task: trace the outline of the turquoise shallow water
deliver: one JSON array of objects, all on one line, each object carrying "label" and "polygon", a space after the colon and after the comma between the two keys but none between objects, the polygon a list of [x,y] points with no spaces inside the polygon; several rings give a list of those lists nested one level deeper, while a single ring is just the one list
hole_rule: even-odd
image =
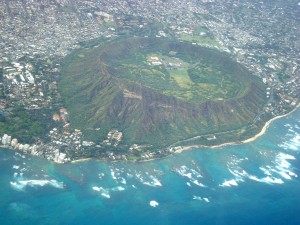
[{"label": "turquoise shallow water", "polygon": [[214,150],[208,149],[199,149],[185,152],[160,160],[143,163],[111,163],[95,161],[87,161],[75,164],[57,165],[34,157],[22,155],[13,151],[2,149],[0,155],[0,224],[62,224],[173,224],[279,224],[300,224],[300,154],[300,109],[288,117],[275,121],[264,135],[252,143],[236,146],[229,146]]}]

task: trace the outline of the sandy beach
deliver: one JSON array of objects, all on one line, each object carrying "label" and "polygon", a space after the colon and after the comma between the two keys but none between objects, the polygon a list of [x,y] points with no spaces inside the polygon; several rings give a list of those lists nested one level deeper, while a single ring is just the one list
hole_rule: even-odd
[{"label": "sandy beach", "polygon": [[265,133],[272,122],[280,118],[286,117],[295,111],[300,107],[300,102],[292,111],[286,114],[278,116],[275,117],[266,122],[265,124],[259,133],[252,137],[248,139],[242,141],[234,142],[230,142],[212,146],[199,145],[185,146],[175,152],[175,153],[179,153],[183,151],[190,150],[197,148],[206,148],[215,149],[231,145],[237,145],[243,143],[248,143],[254,141]]},{"label": "sandy beach", "polygon": [[291,114],[295,111],[300,107],[300,102],[292,111],[288,113],[283,115],[277,116],[273,118],[267,122],[266,123],[260,132],[253,137],[245,140],[241,142],[243,143],[247,143],[251,142],[255,140],[259,137],[263,135],[267,130],[269,126],[270,126],[272,122],[280,118],[286,117],[287,116]]}]

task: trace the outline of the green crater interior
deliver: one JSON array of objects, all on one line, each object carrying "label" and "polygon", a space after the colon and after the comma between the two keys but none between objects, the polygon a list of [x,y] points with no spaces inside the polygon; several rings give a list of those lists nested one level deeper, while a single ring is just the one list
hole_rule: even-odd
[{"label": "green crater interior", "polygon": [[156,90],[164,94],[182,99],[199,103],[208,100],[224,100],[243,96],[249,89],[250,83],[248,77],[248,72],[228,58],[228,56],[217,51],[181,42],[175,42],[164,40],[154,40],[149,39],[145,40],[140,44],[131,46],[134,39],[123,42],[116,43],[103,50],[102,57],[103,61],[109,68],[110,74],[118,78],[128,80]]}]

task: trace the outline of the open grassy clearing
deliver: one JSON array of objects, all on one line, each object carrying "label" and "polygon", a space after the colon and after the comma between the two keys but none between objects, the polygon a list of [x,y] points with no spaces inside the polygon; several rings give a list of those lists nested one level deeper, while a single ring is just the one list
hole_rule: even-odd
[{"label": "open grassy clearing", "polygon": [[121,57],[117,54],[108,61],[114,67],[112,75],[141,84],[159,91],[165,94],[174,96],[180,99],[197,102],[201,101],[210,100],[231,99],[243,96],[249,89],[250,81],[241,73],[245,72],[236,67],[226,67],[224,68],[211,58],[206,59],[204,54],[198,53],[189,54],[189,52],[179,51],[176,48],[169,51],[162,49],[163,46],[151,46],[151,48],[143,49],[135,49],[126,53],[126,57]]}]

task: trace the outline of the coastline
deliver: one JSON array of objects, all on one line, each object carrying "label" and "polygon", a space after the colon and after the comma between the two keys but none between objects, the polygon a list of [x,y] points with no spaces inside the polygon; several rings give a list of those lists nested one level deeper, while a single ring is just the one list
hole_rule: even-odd
[{"label": "coastline", "polygon": [[81,158],[83,159],[79,159],[70,161],[70,163],[77,163],[81,162],[88,161],[92,160],[92,158]]},{"label": "coastline", "polygon": [[0,144],[0,148],[3,149],[15,150],[14,149],[14,148],[8,145],[6,145]]},{"label": "coastline", "polygon": [[[218,149],[222,147],[236,145],[245,144],[254,141],[264,134],[272,123],[274,121],[281,118],[288,116],[300,108],[300,102],[294,109],[287,113],[282,115],[277,116],[267,121],[260,131],[255,135],[254,136],[242,141],[236,141],[228,142],[217,145],[210,146],[202,145],[197,145],[183,146],[175,151],[173,153],[177,154],[182,152],[199,148]],[[78,159],[69,161],[69,163],[78,163],[91,160],[93,159],[100,160],[102,159],[92,158],[81,158],[83,159]],[[157,157],[159,158],[154,158],[139,160],[128,160],[128,162],[146,162],[161,159],[161,158]],[[3,149],[16,150],[12,147],[13,146],[0,144],[0,148]],[[103,160],[106,161],[111,161],[109,160]],[[20,151],[15,151],[18,152]]]},{"label": "coastline", "polygon": [[300,109],[300,102],[293,110],[283,115],[280,115],[273,118],[266,122],[261,131],[254,136],[242,141],[230,142],[224,143],[217,145],[210,146],[200,145],[185,146],[174,152],[176,153],[180,153],[183,151],[191,150],[197,148],[203,148],[216,149],[222,147],[233,145],[237,145],[242,144],[249,143],[256,140],[257,139],[264,134],[272,123],[273,122],[278,119],[289,116],[291,114],[297,110],[299,107]]}]

